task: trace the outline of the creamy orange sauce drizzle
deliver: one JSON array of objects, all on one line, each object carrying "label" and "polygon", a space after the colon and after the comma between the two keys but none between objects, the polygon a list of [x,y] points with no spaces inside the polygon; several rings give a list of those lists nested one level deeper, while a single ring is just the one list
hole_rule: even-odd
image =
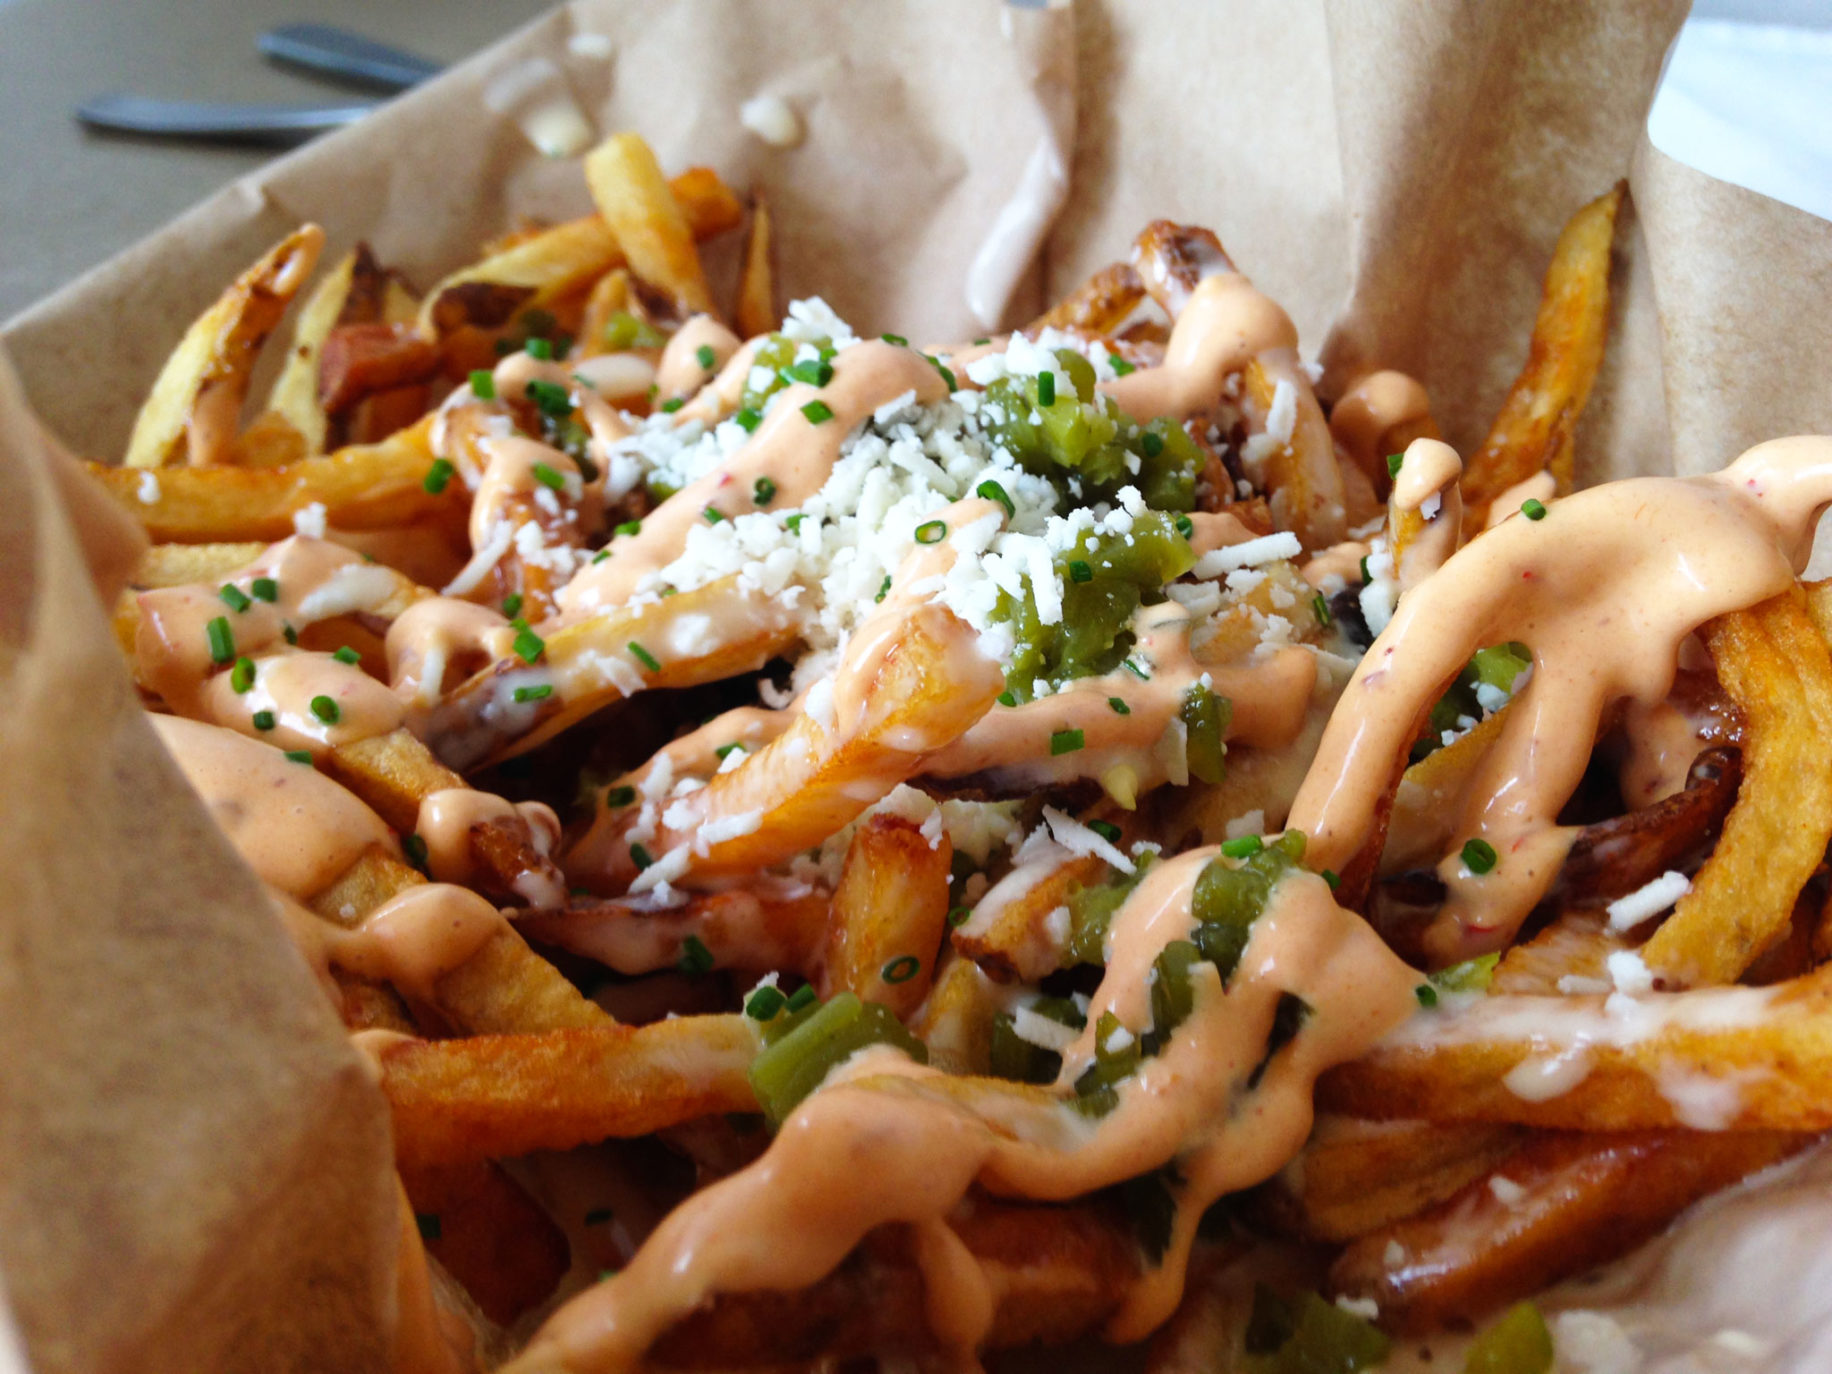
[{"label": "creamy orange sauce drizzle", "polygon": [[1357,380],[1340,397],[1330,413],[1329,426],[1334,440],[1364,473],[1375,480],[1385,475],[1382,438],[1396,428],[1430,418],[1430,400],[1423,385],[1407,374],[1392,370],[1379,370]]},{"label": "creamy orange sauce drizzle", "polygon": [[[656,370],[655,383],[661,396],[667,398],[687,396],[712,381],[739,349],[741,341],[735,334],[711,316],[702,314],[692,317],[671,337],[663,350]],[[703,348],[710,349],[713,361],[710,367],[701,361],[698,351]]]},{"label": "creamy orange sauce drizzle", "polygon": [[283,893],[303,900],[319,892],[372,845],[395,849],[394,836],[384,822],[355,796],[308,765],[292,762],[278,749],[220,727],[179,717],[151,716],[152,725],[231,843],[260,878]]},{"label": "creamy orange sauce drizzle", "polygon": [[1460,546],[1463,508],[1459,487],[1463,464],[1453,448],[1435,439],[1419,438],[1409,444],[1393,482],[1389,503],[1389,530],[1396,532],[1396,580],[1402,596],[1438,569]]},{"label": "creamy orange sauce drizzle", "polygon": [[[467,883],[479,872],[472,841],[472,828],[493,821],[509,821],[528,836],[537,855],[548,856],[560,837],[560,824],[552,808],[538,802],[512,803],[494,794],[465,787],[438,790],[421,800],[415,831],[427,845],[427,869],[442,883]],[[564,891],[541,873],[527,870],[514,881],[517,894],[533,905],[557,905],[564,901]]]},{"label": "creamy orange sauce drizzle", "polygon": [[[1586,767],[1603,709],[1617,699],[1660,702],[1671,688],[1681,642],[1706,620],[1786,590],[1806,556],[1816,516],[1832,498],[1832,440],[1800,438],[1759,445],[1720,473],[1689,479],[1646,478],[1615,482],[1562,499],[1540,521],[1508,520],[1465,548],[1410,593],[1354,673],[1293,808],[1290,823],[1310,836],[1317,865],[1343,869],[1370,835],[1374,812],[1431,703],[1476,648],[1517,639],[1532,649],[1534,668],[1465,793],[1470,799],[1438,871],[1450,895],[1426,941],[1433,959],[1445,964],[1505,945],[1554,877],[1576,832],[1555,821]],[[1491,843],[1500,860],[1487,875],[1469,872],[1458,853],[1470,837]]]},{"label": "creamy orange sauce drizzle", "polygon": [[[1281,884],[1253,932],[1232,986],[1224,996],[1212,965],[1198,965],[1195,1010],[1163,1051],[1120,1087],[1118,1105],[1103,1119],[1086,1120],[1054,1094],[986,1080],[954,1079],[883,1049],[865,1050],[840,1068],[792,1114],[762,1160],[694,1195],[665,1220],[622,1274],[572,1301],[549,1321],[514,1367],[594,1374],[633,1369],[657,1337],[716,1292],[795,1288],[822,1278],[874,1227],[900,1221],[913,1225],[934,1331],[956,1360],[969,1361],[996,1308],[984,1274],[959,1240],[942,1234],[946,1219],[975,1183],[996,1194],[1045,1200],[1072,1198],[1175,1160],[1185,1183],[1169,1251],[1133,1288],[1107,1334],[1118,1341],[1137,1339],[1167,1316],[1177,1300],[1196,1224],[1209,1201],[1274,1173],[1299,1147],[1310,1129],[1310,1086],[1321,1069],[1356,1055],[1413,1011],[1415,977],[1359,918],[1335,906],[1322,879],[1296,874]],[[1094,1002],[1142,1031],[1150,1018],[1144,972],[1164,944],[1189,932],[1191,886],[1214,850],[1197,850],[1157,866],[1114,917],[1112,963]],[[1264,1053],[1280,993],[1300,995],[1316,1011],[1251,1093],[1243,1085]],[[1065,1082],[1086,1056],[1084,1044],[1065,1055]]]},{"label": "creamy orange sauce drizzle", "polygon": [[1713,743],[1707,734],[1711,721],[1693,716],[1669,700],[1650,704],[1630,703],[1620,726],[1626,746],[1625,755],[1617,773],[1624,801],[1631,810],[1645,807],[1683,790],[1693,761]]},{"label": "creamy orange sauce drizzle", "polygon": [[326,928],[324,940],[329,961],[358,975],[388,982],[413,999],[435,1003],[437,981],[470,960],[490,940],[508,928],[504,916],[484,898],[466,888],[440,882],[413,885],[383,903],[352,929]]},{"label": "creamy orange sauce drizzle", "polygon": [[384,642],[392,689],[412,706],[425,709],[437,704],[451,670],[467,674],[509,655],[515,634],[505,617],[492,608],[449,597],[428,597],[409,607],[391,623]]},{"label": "creamy orange sauce drizzle", "polygon": [[1549,507],[1556,497],[1556,480],[1550,472],[1543,470],[1506,489],[1492,502],[1487,515],[1486,528],[1492,529],[1510,517],[1520,514],[1522,505],[1531,498]]}]

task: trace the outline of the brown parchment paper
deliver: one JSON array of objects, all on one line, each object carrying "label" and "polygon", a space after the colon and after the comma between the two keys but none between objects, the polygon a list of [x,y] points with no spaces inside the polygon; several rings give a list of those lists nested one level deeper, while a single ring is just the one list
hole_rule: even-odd
[{"label": "brown parchment paper", "polygon": [[[1679,166],[1646,145],[1645,114],[1683,3],[1595,6],[1581,0],[1210,2],[1009,7],[982,0],[580,0],[366,120],[243,181],[0,330],[38,414],[81,453],[117,458],[142,395],[188,322],[243,265],[302,218],[326,225],[332,256],[360,237],[424,287],[522,214],[560,217],[589,208],[576,164],[546,161],[484,99],[495,77],[534,56],[555,61],[599,131],[640,129],[670,169],[702,162],[773,197],[788,291],[823,295],[859,326],[941,340],[984,333],[967,297],[1015,322],[1117,255],[1147,218],[1169,215],[1211,225],[1244,269],[1288,306],[1331,392],[1371,365],[1404,367],[1425,379],[1452,442],[1473,446],[1521,359],[1552,240],[1569,212],[1627,174],[1634,198],[1622,225],[1610,355],[1578,440],[1582,474],[1711,469],[1759,438],[1832,429],[1832,225]],[[258,893],[139,721],[35,431],[0,363],[0,807],[0,869],[9,879],[0,946],[0,1274],[38,1369],[384,1368],[393,1220],[383,1112]],[[764,91],[792,100],[809,126],[802,148],[771,150],[741,130],[737,106]],[[568,47],[576,31],[608,35],[609,60]]]}]

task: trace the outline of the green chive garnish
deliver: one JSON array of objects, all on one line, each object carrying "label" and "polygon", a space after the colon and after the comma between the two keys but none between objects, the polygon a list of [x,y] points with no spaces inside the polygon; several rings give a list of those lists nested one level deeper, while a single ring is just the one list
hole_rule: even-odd
[{"label": "green chive garnish", "polygon": [[233,634],[227,617],[219,616],[209,620],[206,630],[212,661],[220,666],[232,662],[236,655]]},{"label": "green chive garnish", "polygon": [[1084,731],[1080,729],[1067,729],[1053,732],[1050,737],[1050,755],[1057,756],[1082,750],[1085,740]]},{"label": "green chive garnish", "polygon": [[1149,674],[1131,659],[1126,659],[1122,661],[1121,667],[1130,672],[1141,680],[1150,680]]},{"label": "green chive garnish", "polygon": [[455,472],[455,467],[450,461],[442,458],[435,458],[423,480],[423,488],[427,493],[435,495],[441,494],[447,487],[451,478]]},{"label": "green chive garnish", "polygon": [[1321,627],[1328,628],[1332,623],[1332,618],[1327,599],[1320,591],[1312,598],[1312,607],[1314,616]]},{"label": "green chive garnish", "polygon": [[1122,698],[1116,696],[1108,698],[1108,703],[1111,709],[1118,715],[1125,716],[1130,714],[1130,707]]},{"label": "green chive garnish", "polygon": [[1529,498],[1521,505],[1521,512],[1528,520],[1537,521],[1543,519],[1547,512],[1546,506],[1539,500],[1535,498]]},{"label": "green chive garnish", "polygon": [[884,982],[894,985],[909,981],[920,971],[921,961],[913,955],[904,955],[896,958],[886,964],[881,971],[881,976]]},{"label": "green chive garnish", "polygon": [[275,728],[277,722],[275,714],[272,710],[261,710],[254,713],[251,719],[255,728],[260,731],[269,731]]},{"label": "green chive garnish", "polygon": [[958,390],[955,374],[937,358],[932,355],[924,355],[935,368],[946,384],[950,393]]},{"label": "green chive garnish", "polygon": [[1386,457],[1386,462],[1390,478],[1397,476],[1404,462],[1404,454],[1391,454]]},{"label": "green chive garnish", "polygon": [[290,761],[300,764],[311,765],[313,761],[310,751],[301,749],[285,751],[284,756]]},{"label": "green chive garnish", "polygon": [[627,645],[629,652],[650,671],[659,671],[660,665],[658,660],[640,644],[631,640]]},{"label": "green chive garnish", "polygon": [[716,756],[723,762],[733,751],[745,750],[745,746],[740,742],[733,742],[717,747],[714,752]]},{"label": "green chive garnish", "polygon": [[425,870],[428,860],[428,846],[424,838],[417,833],[407,833],[401,840],[404,855],[410,863],[417,868]]},{"label": "green chive garnish", "polygon": [[1328,869],[1320,870],[1319,875],[1333,891],[1339,888],[1341,880],[1339,875],[1335,871]]},{"label": "green chive garnish", "polygon": [[523,704],[543,700],[551,696],[553,692],[552,684],[540,684],[531,686],[519,686],[513,689],[512,695],[514,702]]},{"label": "green chive garnish", "polygon": [[782,1011],[788,999],[776,986],[763,986],[754,990],[746,1000],[744,1006],[745,1014],[756,1021],[768,1021]]},{"label": "green chive garnish", "polygon": [[531,472],[536,481],[553,490],[563,490],[565,486],[565,478],[558,470],[543,462],[537,462],[532,465]]},{"label": "green chive garnish", "polygon": [[659,408],[662,413],[671,414],[677,412],[684,406],[685,402],[683,398],[675,397],[662,402]]},{"label": "green chive garnish", "polygon": [[936,544],[946,537],[948,528],[945,522],[938,520],[932,520],[917,526],[914,535],[917,542],[926,545]]},{"label": "green chive garnish", "polygon": [[1494,847],[1487,842],[1478,838],[1471,838],[1462,846],[1461,857],[1464,864],[1474,875],[1485,875],[1495,867],[1498,857]]},{"label": "green chive garnish", "polygon": [[753,487],[754,504],[761,506],[767,505],[775,498],[778,489],[776,483],[770,478],[765,476],[757,478]]},{"label": "green chive garnish", "polygon": [[1087,822],[1088,828],[1112,844],[1119,843],[1122,833],[1117,825],[1103,820],[1096,819]]},{"label": "green chive garnish", "polygon": [[613,529],[613,534],[621,536],[633,536],[639,534],[642,527],[640,519],[618,523]]},{"label": "green chive garnish", "polygon": [[1014,707],[1018,704],[1014,693],[1009,689],[1000,693],[996,699],[999,704],[1008,707]]},{"label": "green chive garnish", "polygon": [[269,577],[254,578],[250,585],[250,592],[257,599],[271,604],[277,601],[278,593],[277,581]]},{"label": "green chive garnish", "polygon": [[224,584],[219,591],[219,598],[233,610],[239,613],[246,612],[252,603],[248,595],[232,584]]},{"label": "green chive garnish", "polygon": [[485,401],[491,401],[497,398],[492,371],[482,369],[477,369],[470,372],[470,385],[474,398]]},{"label": "green chive garnish", "polygon": [[1148,458],[1155,458],[1162,453],[1165,441],[1162,435],[1155,431],[1147,430],[1141,434],[1140,442],[1143,455]]},{"label": "green chive garnish", "polygon": [[532,664],[538,660],[544,652],[545,646],[544,640],[530,629],[521,628],[513,641],[513,650],[525,663]]},{"label": "green chive garnish", "polygon": [[628,784],[608,789],[605,795],[604,802],[607,807],[621,807],[631,805],[636,799],[636,789]]},{"label": "green chive garnish", "polygon": [[310,699],[309,708],[312,715],[324,724],[333,725],[339,722],[341,715],[340,707],[334,699],[327,695],[319,694]]},{"label": "green chive garnish", "polygon": [[1125,376],[1136,370],[1135,365],[1123,358],[1116,355],[1109,355],[1109,362],[1116,376]]},{"label": "green chive garnish", "polygon": [[811,984],[805,984],[790,995],[785,1008],[791,1012],[801,1011],[818,1000],[817,994]]},{"label": "green chive garnish", "polygon": [[789,515],[785,518],[785,526],[791,533],[798,533],[806,513],[797,512]]},{"label": "green chive garnish", "polygon": [[502,600],[501,607],[503,615],[507,618],[514,619],[520,614],[524,601],[522,594],[516,593],[511,593]]},{"label": "green chive garnish", "polygon": [[230,678],[232,690],[239,694],[247,693],[254,685],[256,674],[255,665],[252,659],[244,656],[237,659],[232,668]]},{"label": "green chive garnish", "polygon": [[1055,380],[1053,372],[1047,370],[1037,375],[1037,399],[1039,407],[1049,407],[1053,405],[1055,400]]},{"label": "green chive garnish", "polygon": [[727,518],[722,511],[708,504],[703,511],[704,518],[711,524],[718,524]]},{"label": "green chive garnish", "polygon": [[804,417],[812,424],[818,424],[823,423],[833,418],[833,411],[826,403],[817,399],[804,404],[800,409]]},{"label": "green chive garnish", "polygon": [[710,345],[701,345],[696,351],[696,357],[702,369],[709,371],[713,369],[716,363],[716,353]]},{"label": "green chive garnish", "polygon": [[551,361],[553,357],[553,349],[551,343],[546,338],[530,337],[525,344],[525,350],[530,356],[543,361]]},{"label": "green chive garnish", "polygon": [[903,336],[891,333],[884,333],[879,337],[886,342],[901,347],[908,347],[908,339]]},{"label": "green chive garnish", "polygon": [[1192,537],[1194,530],[1193,520],[1189,515],[1180,513],[1174,517],[1173,524],[1179,534],[1186,539]]},{"label": "green chive garnish", "polygon": [[976,488],[976,494],[984,499],[995,500],[1005,508],[1008,517],[1015,517],[1015,504],[1001,483],[990,479],[980,483]]},{"label": "green chive garnish", "polygon": [[883,580],[874,599],[874,603],[882,603],[890,590],[892,583],[892,579],[890,575],[886,575]]},{"label": "green chive garnish", "polygon": [[337,661],[349,665],[355,665],[360,663],[360,654],[353,648],[346,645],[338,648],[331,656]]},{"label": "green chive garnish", "polygon": [[963,905],[951,908],[946,919],[950,927],[958,928],[966,923],[971,918],[972,912],[969,907]]},{"label": "green chive garnish", "polygon": [[755,408],[743,407],[732,417],[747,433],[754,433],[761,422],[762,416]]},{"label": "green chive garnish", "polygon": [[630,847],[630,854],[632,861],[639,872],[645,870],[653,864],[654,860],[645,847],[639,843],[633,843]]},{"label": "green chive garnish", "polygon": [[680,971],[690,977],[697,977],[712,970],[715,963],[714,957],[704,942],[694,935],[688,935],[683,940],[681,953],[677,962]]},{"label": "green chive garnish", "polygon": [[1093,580],[1093,570],[1088,562],[1081,560],[1072,560],[1067,564],[1071,582],[1076,583],[1087,583]]},{"label": "green chive garnish", "polygon": [[1428,1009],[1435,1008],[1438,1004],[1438,994],[1436,989],[1428,983],[1415,986],[1415,996],[1420,1006]]},{"label": "green chive garnish", "polygon": [[1238,859],[1248,858],[1262,851],[1264,847],[1263,839],[1257,835],[1248,835],[1225,841],[1220,847],[1220,852],[1226,857]]}]

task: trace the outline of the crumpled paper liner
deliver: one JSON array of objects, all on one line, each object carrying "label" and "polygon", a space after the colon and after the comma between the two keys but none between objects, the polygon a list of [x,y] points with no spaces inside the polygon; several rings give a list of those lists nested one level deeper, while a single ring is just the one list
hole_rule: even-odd
[{"label": "crumpled paper liner", "polygon": [[[1367,366],[1401,366],[1425,380],[1448,438],[1468,452],[1521,362],[1552,240],[1574,208],[1629,174],[1609,357],[1578,438],[1583,476],[1716,468],[1754,440],[1832,426],[1832,225],[1678,166],[1646,144],[1645,111],[1684,6],[1506,2],[1078,4],[1019,9],[976,0],[860,5],[840,0],[584,0],[543,19],[361,124],[272,164],[12,322],[1,333],[39,415],[80,453],[116,458],[141,399],[185,326],[239,269],[303,218],[326,225],[329,259],[361,237],[423,288],[525,213],[558,218],[590,208],[576,164],[546,161],[485,100],[492,79],[530,57],[554,61],[598,129],[639,128],[671,169],[698,162],[771,194],[788,293],[820,293],[860,327],[943,341],[986,333],[985,315],[1020,321],[1124,250],[1146,219],[1167,215],[1213,226],[1242,267],[1290,309],[1333,394]],[[10,876],[0,967],[0,1274],[38,1370],[386,1368],[394,1223],[384,1108],[260,894],[144,727],[83,565],[83,502],[59,513],[56,467],[0,369],[0,797],[0,871]],[[795,103],[809,128],[802,148],[771,150],[740,128],[738,105],[765,91]],[[610,59],[567,43],[579,31],[609,35]]]}]

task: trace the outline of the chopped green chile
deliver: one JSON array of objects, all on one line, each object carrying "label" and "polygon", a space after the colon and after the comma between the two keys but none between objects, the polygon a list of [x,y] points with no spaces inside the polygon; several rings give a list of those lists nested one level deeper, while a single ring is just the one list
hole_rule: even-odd
[{"label": "chopped green chile", "polygon": [[1168,943],[1153,962],[1154,976],[1151,982],[1151,1002],[1153,1017],[1153,1035],[1161,1047],[1194,1010],[1194,993],[1190,974],[1195,964],[1205,958],[1197,945],[1185,939]]},{"label": "chopped green chile", "polygon": [[[1038,1085],[1053,1082],[1061,1071],[1061,1053],[1030,1043],[1016,1033],[1014,1016],[1001,1011],[994,1018],[990,1040],[990,1070],[995,1077]],[[1071,999],[1041,996],[1028,1007],[1030,1012],[1076,1030],[1085,1027],[1085,1018]]]},{"label": "chopped green chile", "polygon": [[1526,645],[1515,642],[1478,649],[1455,680],[1433,706],[1426,728],[1412,748],[1411,761],[1417,762],[1442,746],[1443,733],[1456,729],[1461,719],[1480,720],[1485,713],[1477,692],[1480,685],[1512,694],[1517,679],[1531,664],[1531,654]]},{"label": "chopped green chile", "polygon": [[1178,714],[1186,728],[1186,760],[1191,778],[1211,785],[1219,784],[1225,776],[1226,732],[1231,721],[1231,702],[1199,683],[1191,686],[1185,694]]},{"label": "chopped green chile", "polygon": [[1253,1374],[1353,1374],[1378,1368],[1390,1354],[1391,1340],[1369,1322],[1310,1291],[1286,1299],[1264,1285],[1257,1285],[1243,1343]]},{"label": "chopped green chile", "polygon": [[1153,1266],[1160,1265],[1172,1239],[1183,1180],[1172,1165],[1127,1180],[1119,1185],[1119,1193],[1146,1260]]},{"label": "chopped green chile", "polygon": [[833,354],[829,340],[823,339],[815,343],[820,362],[808,361],[802,369],[809,375],[791,377],[801,344],[780,333],[772,333],[763,340],[754,354],[749,377],[768,380],[755,387],[748,379],[741,395],[740,404],[742,408],[761,413],[769,399],[793,380],[815,381],[823,367],[831,377],[831,369],[825,361]]},{"label": "chopped green chile", "polygon": [[882,1004],[863,1002],[852,992],[842,992],[807,1013],[806,1017],[766,1046],[753,1062],[748,1076],[759,1103],[772,1126],[779,1126],[820,1084],[831,1070],[865,1046],[882,1043],[897,1047],[922,1064],[927,1062],[927,1047]]},{"label": "chopped green chile", "polygon": [[1451,966],[1430,975],[1430,980],[1439,990],[1447,992],[1486,992],[1500,957],[1498,952],[1479,956]]},{"label": "chopped green chile", "polygon": [[599,339],[606,350],[614,352],[627,350],[661,348],[666,342],[666,336],[646,321],[626,311],[613,312],[603,327]]},{"label": "chopped green chile", "polygon": [[1233,972],[1246,945],[1251,926],[1264,911],[1277,882],[1300,864],[1306,843],[1303,834],[1297,831],[1288,831],[1253,854],[1237,862],[1219,857],[1209,862],[1199,874],[1193,891],[1192,912],[1198,925],[1192,941],[1220,970],[1224,984]]},{"label": "chopped green chile", "polygon": [[1156,857],[1148,852],[1139,856],[1134,875],[1114,872],[1107,881],[1090,887],[1076,887],[1068,897],[1071,935],[1064,956],[1064,967],[1082,964],[1099,966],[1105,963],[1105,940],[1113,915],[1142,879]]},{"label": "chopped green chile", "polygon": [[1532,1301],[1523,1301],[1512,1307],[1477,1336],[1467,1351],[1464,1367],[1466,1374],[1548,1374],[1554,1367],[1555,1352],[1553,1338],[1537,1306]]},{"label": "chopped green chile", "polygon": [[1074,1085],[1077,1096],[1083,1099],[1100,1098],[1103,1093],[1117,1092],[1118,1085],[1135,1072],[1144,1058],[1144,1047],[1140,1038],[1123,1025],[1113,1012],[1105,1012],[1096,1024],[1094,1062],[1083,1072]]}]

